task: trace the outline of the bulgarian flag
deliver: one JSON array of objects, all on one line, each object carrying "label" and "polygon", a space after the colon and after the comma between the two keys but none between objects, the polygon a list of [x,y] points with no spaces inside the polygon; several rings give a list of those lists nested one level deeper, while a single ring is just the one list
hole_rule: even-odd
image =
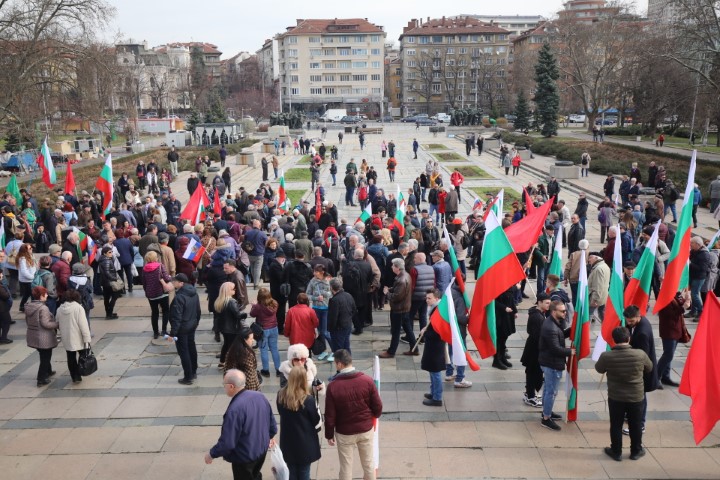
[{"label": "bulgarian flag", "polygon": [[675,237],[666,269],[665,275],[653,312],[657,313],[671,302],[678,291],[682,290],[688,286],[687,276],[682,274],[689,260],[693,202],[694,196],[694,182],[696,167],[696,150],[693,149],[683,203]]},{"label": "bulgarian flag", "polygon": [[206,219],[207,214],[206,213],[207,209],[211,204],[203,187],[199,186],[194,192],[188,203],[179,218],[187,220],[193,225],[197,225]]},{"label": "bulgarian flag", "polygon": [[590,355],[590,345],[589,298],[586,259],[586,251],[582,250],[580,261],[580,269],[578,289],[578,295],[576,300],[575,311],[570,331],[571,346],[575,348],[575,354],[570,356],[567,366],[568,373],[568,377],[566,381],[567,392],[567,421],[577,421],[577,400],[579,360]]},{"label": "bulgarian flag", "polygon": [[7,241],[6,235],[4,227],[4,219],[0,218],[0,246],[3,250],[6,247]]},{"label": "bulgarian flag", "polygon": [[557,231],[555,233],[555,244],[548,273],[557,275],[558,277],[562,279],[563,270],[562,263],[562,257],[563,249],[562,251],[563,228],[561,223]]},{"label": "bulgarian flag", "polygon": [[[373,425],[374,436],[373,447],[373,464],[377,475],[377,471],[379,467],[380,454],[379,449],[379,418],[373,418]],[[380,391],[380,378],[381,373],[380,366],[379,357],[375,355],[373,365],[373,379],[378,392]]]},{"label": "bulgarian flag", "polygon": [[394,224],[398,229],[400,238],[405,235],[405,230],[404,223],[406,202],[398,184],[397,189],[397,195],[396,199],[397,205],[394,222]]},{"label": "bulgarian flag", "polygon": [[78,234],[79,241],[77,246],[79,258],[83,258],[85,252],[88,254],[88,264],[92,264],[96,256],[97,252],[97,245],[90,236],[86,234],[76,227],[73,227],[73,231]]},{"label": "bulgarian flag", "polygon": [[504,197],[504,189],[501,189],[498,193],[492,205],[491,204],[491,209],[495,214],[498,219],[503,219]]},{"label": "bulgarian flag", "polygon": [[290,211],[292,207],[290,199],[287,196],[285,185],[284,173],[285,172],[281,171],[278,190],[278,203],[277,201],[278,208],[281,213],[286,213]]},{"label": "bulgarian flag", "polygon": [[465,282],[462,277],[462,274],[453,244],[445,225],[443,225],[443,234],[444,238],[448,243],[448,250],[450,258],[450,262],[453,272],[455,281],[457,282],[459,288],[463,295],[467,308],[469,309],[471,305],[470,299],[466,291]]},{"label": "bulgarian flag", "polygon": [[495,214],[491,212],[488,216],[486,223],[486,233],[482,249],[476,285],[471,309],[469,317],[468,330],[479,351],[481,358],[487,358],[496,354],[496,344],[497,336],[494,300],[511,286],[525,278],[525,274]]},{"label": "bulgarian flag", "polygon": [[47,137],[46,137],[41,147],[37,160],[39,166],[43,173],[42,179],[49,189],[56,185],[57,181],[55,169],[52,161],[50,149],[47,144]]},{"label": "bulgarian flag", "polygon": [[222,210],[220,199],[220,195],[217,187],[215,187],[214,192],[213,209],[214,213],[221,214]]},{"label": "bulgarian flag", "polygon": [[647,310],[652,283],[652,278],[655,267],[660,221],[655,226],[653,234],[647,243],[637,266],[632,277],[629,282],[624,294],[624,305],[636,305],[640,310],[641,315],[645,315]]},{"label": "bulgarian flag", "polygon": [[358,218],[355,223],[360,222],[366,223],[367,221],[371,219],[372,215],[372,206],[369,200],[366,206],[363,210]]},{"label": "bulgarian flag", "polygon": [[95,189],[103,193],[103,202],[101,216],[104,220],[107,214],[110,213],[112,204],[113,194],[113,182],[112,159],[111,154],[107,154],[105,163],[97,180],[95,185]]},{"label": "bulgarian flag", "polygon": [[430,316],[430,320],[432,327],[447,344],[452,345],[452,363],[457,366],[465,366],[469,365],[473,372],[479,370],[479,367],[474,361],[467,350],[465,343],[460,333],[459,325],[457,320],[452,293],[452,281],[447,287],[439,303]]},{"label": "bulgarian flag", "polygon": [[624,296],[623,292],[624,288],[622,258],[622,250],[621,234],[619,224],[613,227],[616,231],[616,237],[611,275],[609,285],[609,290],[606,304],[605,313],[601,328],[601,334],[598,338],[598,343],[602,339],[608,346],[613,347],[615,343],[612,338],[612,332],[616,327],[625,325],[623,313],[624,308]]}]

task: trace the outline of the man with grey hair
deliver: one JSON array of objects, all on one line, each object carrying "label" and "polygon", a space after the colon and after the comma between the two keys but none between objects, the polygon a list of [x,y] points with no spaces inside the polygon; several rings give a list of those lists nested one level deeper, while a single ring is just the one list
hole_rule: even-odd
[{"label": "man with grey hair", "polygon": [[701,316],[703,308],[703,302],[700,295],[700,291],[712,269],[716,260],[705,246],[702,238],[697,236],[693,236],[690,242],[689,275],[689,279],[692,302],[690,312],[684,315],[687,318],[692,318],[697,323],[697,319]]},{"label": "man with grey hair", "polygon": [[[426,257],[424,253],[416,253],[414,260],[414,265],[409,272],[411,280],[412,292],[411,308],[409,314],[412,327],[415,314],[419,314],[419,326],[421,330],[427,325],[428,306],[426,300],[426,295],[427,291],[434,288],[436,283],[435,272],[433,268],[426,261]],[[415,346],[411,344],[411,347]]]},{"label": "man with grey hair", "polygon": [[[404,332],[409,344],[414,346],[415,339],[409,314],[411,306],[412,292],[410,276],[405,270],[405,262],[399,258],[392,261],[392,268],[396,277],[394,282],[392,288],[386,286],[383,290],[387,297],[391,308],[390,316],[391,328],[391,342],[389,347],[386,351],[379,354],[379,358],[387,359],[394,358],[399,343],[401,327]],[[418,355],[416,351],[410,350],[403,355]]]},{"label": "man with grey hair", "polygon": [[348,293],[354,298],[356,309],[356,313],[352,320],[354,327],[352,333],[358,335],[362,333],[368,316],[368,311],[371,307],[370,297],[369,299],[370,286],[373,280],[373,274],[371,266],[368,261],[364,261],[365,252],[363,248],[359,246],[352,251],[352,258],[346,259],[342,266],[342,274],[343,284]]},{"label": "man with grey hair", "polygon": [[220,437],[215,445],[205,455],[205,464],[211,464],[213,459],[221,457],[226,461],[232,464],[233,478],[238,479],[251,479],[262,478],[261,471],[268,449],[275,446],[274,436],[279,432],[270,404],[262,393],[245,389],[246,380],[245,375],[241,370],[231,369],[225,373],[223,380],[223,387],[227,396],[231,399],[223,418]]},{"label": "man with grey hair", "polygon": [[[328,330],[330,334],[330,347],[332,352],[343,349],[350,351],[350,336],[353,324],[352,320],[357,313],[357,309],[353,296],[343,290],[343,282],[341,278],[334,278],[329,281],[333,296],[329,299],[328,310]],[[330,362],[334,360],[332,353],[326,360]]]}]

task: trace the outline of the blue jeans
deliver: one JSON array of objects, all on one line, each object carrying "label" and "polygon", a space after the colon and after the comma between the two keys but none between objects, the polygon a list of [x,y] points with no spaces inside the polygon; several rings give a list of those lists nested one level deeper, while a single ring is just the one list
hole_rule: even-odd
[{"label": "blue jeans", "polygon": [[430,383],[432,399],[438,401],[442,401],[443,386],[442,371],[438,372],[429,372],[430,379]]},{"label": "blue jeans", "polygon": [[[466,366],[457,366],[457,373],[455,378],[455,382],[462,382],[465,377],[465,370]],[[453,375],[454,371],[454,367],[452,363],[448,363],[446,366],[446,370],[445,374],[449,377]],[[448,353],[450,358],[452,359],[453,350],[452,349],[452,345],[448,345]]]},{"label": "blue jeans", "polygon": [[250,267],[250,274],[251,272],[253,282],[256,288],[258,288],[261,282],[261,276],[262,266],[264,259],[263,255],[249,255]]},{"label": "blue jeans", "polygon": [[275,368],[277,371],[281,363],[278,348],[278,327],[268,329],[264,329],[263,339],[260,346],[261,360],[263,370],[269,370],[269,365],[268,350],[272,355]]},{"label": "blue jeans", "polygon": [[439,214],[438,207],[437,205],[429,204],[429,219],[430,217],[432,220],[433,212],[435,213],[435,223],[437,224],[439,220]]},{"label": "blue jeans", "polygon": [[353,187],[346,187],[345,202],[346,206],[351,205],[349,206],[353,205],[354,199],[354,194],[355,188]]},{"label": "blue jeans", "polygon": [[422,202],[426,202],[426,193],[427,189],[426,187],[422,187],[421,190],[421,200]]},{"label": "blue jeans", "polygon": [[333,184],[331,185],[336,185],[336,174],[331,174],[332,180],[333,180]]},{"label": "blue jeans", "polygon": [[556,370],[549,367],[541,366],[544,375],[543,402],[543,417],[550,418],[553,408],[555,399],[557,395],[562,376],[564,370]]},{"label": "blue jeans", "polygon": [[700,296],[700,290],[704,283],[706,279],[690,279],[691,299],[691,311],[697,314],[698,318],[701,314],[703,309],[703,304],[702,300]]},{"label": "blue jeans", "polygon": [[668,210],[672,211],[673,218],[673,222],[677,222],[677,214],[675,202],[670,204],[666,204],[664,207],[663,218],[667,215]]},{"label": "blue jeans", "polygon": [[671,369],[671,365],[678,342],[677,340],[671,339],[662,339],[663,353],[657,363],[658,375],[659,379],[666,379],[670,378]]},{"label": "blue jeans", "polygon": [[327,323],[328,309],[319,309],[313,308],[313,309],[317,316],[319,321],[319,333],[323,335],[328,342],[330,341],[330,335],[327,329]]},{"label": "blue jeans", "polygon": [[289,480],[310,480],[310,470],[311,464],[292,464],[288,463],[289,476]]},{"label": "blue jeans", "polygon": [[333,353],[340,349],[344,349],[351,352],[350,345],[350,338],[352,327],[345,329],[341,329],[330,333],[330,343],[331,349]]},{"label": "blue jeans", "polygon": [[546,278],[548,273],[549,267],[548,265],[544,266],[538,266],[536,276],[537,274],[537,293],[545,292],[546,282]]}]

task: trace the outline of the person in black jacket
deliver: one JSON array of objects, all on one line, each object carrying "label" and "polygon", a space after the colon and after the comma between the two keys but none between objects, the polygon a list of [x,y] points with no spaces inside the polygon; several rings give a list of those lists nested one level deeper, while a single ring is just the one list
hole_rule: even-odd
[{"label": "person in black jacket", "polygon": [[290,292],[288,298],[289,307],[291,308],[297,304],[297,297],[299,293],[304,293],[306,289],[307,285],[314,276],[312,268],[305,260],[303,252],[299,251],[295,251],[295,260],[289,262],[285,269],[285,282],[290,284]]},{"label": "person in black jacket", "polygon": [[[442,397],[443,389],[442,372],[445,368],[445,343],[440,336],[433,328],[430,322],[422,329],[421,334],[425,341],[424,348],[421,360],[421,368],[429,373],[430,377],[430,388],[431,392],[424,394],[423,404],[427,406],[443,406]],[[432,288],[426,294],[426,300],[431,316],[437,306],[442,296],[439,290]]]},{"label": "person in black jacket", "polygon": [[691,238],[690,245],[689,270],[689,279],[692,303],[690,312],[684,316],[687,318],[692,318],[695,323],[702,313],[703,307],[703,302],[700,293],[701,289],[714,265],[715,258],[705,246],[702,238],[696,236]]},{"label": "person in black jacket", "polygon": [[172,278],[172,283],[175,289],[175,297],[170,306],[170,336],[175,339],[176,348],[181,360],[184,376],[177,382],[183,385],[191,385],[197,376],[197,353],[195,341],[195,332],[199,322],[201,313],[199,297],[194,286],[190,284],[187,276],[181,273]]},{"label": "person in black jacket", "polygon": [[111,283],[120,279],[114,265],[113,254],[113,250],[111,246],[107,245],[102,247],[101,257],[98,261],[98,274],[100,278],[102,287],[106,315],[105,319],[114,319],[119,318],[117,314],[113,312],[116,301],[120,293],[113,290]]},{"label": "person in black jacket", "polygon": [[[626,326],[631,331],[630,345],[635,349],[643,350],[651,360],[653,366],[652,371],[643,374],[644,391],[647,393],[664,388],[659,383],[657,368],[657,361],[654,342],[654,335],[651,324],[646,317],[641,315],[639,307],[631,305],[626,307],[623,313]],[[644,433],[647,409],[647,395],[645,395],[642,402],[642,430]],[[623,428],[623,434],[629,435],[629,428]]]},{"label": "person in black jacket", "polygon": [[585,224],[587,217],[587,211],[589,205],[585,193],[580,193],[574,214],[578,215],[580,224],[585,230]]},{"label": "person in black jacket", "polygon": [[[331,352],[343,349],[350,351],[350,337],[352,326],[352,319],[355,315],[357,310],[353,296],[343,290],[343,284],[341,279],[334,278],[329,281],[333,295],[329,302],[328,309],[328,330],[331,336],[330,341]],[[325,359],[333,362],[333,353]]]},{"label": "person in black jacket", "polygon": [[561,301],[553,301],[550,306],[550,316],[543,322],[540,334],[538,360],[544,376],[543,403],[543,413],[541,425],[552,430],[558,431],[562,428],[554,421],[562,418],[552,411],[557,393],[566,364],[566,358],[575,354],[575,349],[565,347],[565,340],[569,335],[569,329],[565,331],[560,326],[566,314],[566,305]]},{"label": "person in black jacket", "polygon": [[271,296],[278,302],[278,307],[276,314],[279,334],[283,334],[286,311],[287,297],[281,293],[281,285],[286,283],[286,257],[282,250],[278,250],[274,258],[270,262],[268,268],[268,273]]},{"label": "person in black jacket", "polygon": [[571,217],[571,225],[567,237],[568,256],[574,252],[579,250],[579,241],[585,238],[585,230],[580,221],[580,216],[575,212]]},{"label": "person in black jacket", "polygon": [[537,296],[536,306],[531,307],[528,312],[527,331],[528,335],[520,362],[525,366],[526,384],[526,390],[523,397],[524,403],[532,407],[541,408],[543,404],[542,398],[537,395],[543,383],[543,373],[540,366],[538,357],[539,353],[539,342],[541,330],[551,303],[549,295],[541,291]]},{"label": "person in black jacket", "polygon": [[505,370],[513,365],[508,361],[506,343],[509,336],[516,332],[515,321],[517,314],[517,310],[516,297],[517,287],[514,285],[504,292],[496,299],[494,304],[496,319],[496,328],[497,332],[496,343],[497,347],[492,366],[501,370]]},{"label": "person in black jacket", "polygon": [[5,279],[2,271],[0,271],[0,344],[8,344],[13,342],[13,340],[8,338],[9,329],[12,322],[10,311],[12,304],[12,300],[9,288]]},{"label": "person in black jacket", "polygon": [[365,250],[358,245],[352,253],[353,259],[347,259],[342,265],[342,275],[343,285],[347,292],[354,298],[356,309],[356,313],[352,320],[354,327],[352,334],[359,335],[362,333],[366,323],[366,319],[371,318],[371,310],[372,305],[368,296],[373,279],[373,273],[369,262],[364,260]]}]

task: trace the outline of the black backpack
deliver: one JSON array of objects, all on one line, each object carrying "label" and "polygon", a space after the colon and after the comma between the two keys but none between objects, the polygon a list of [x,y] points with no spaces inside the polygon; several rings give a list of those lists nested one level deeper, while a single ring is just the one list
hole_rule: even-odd
[{"label": "black backpack", "polygon": [[353,294],[363,293],[363,286],[360,269],[355,261],[347,261],[343,266],[343,288],[347,291]]}]

